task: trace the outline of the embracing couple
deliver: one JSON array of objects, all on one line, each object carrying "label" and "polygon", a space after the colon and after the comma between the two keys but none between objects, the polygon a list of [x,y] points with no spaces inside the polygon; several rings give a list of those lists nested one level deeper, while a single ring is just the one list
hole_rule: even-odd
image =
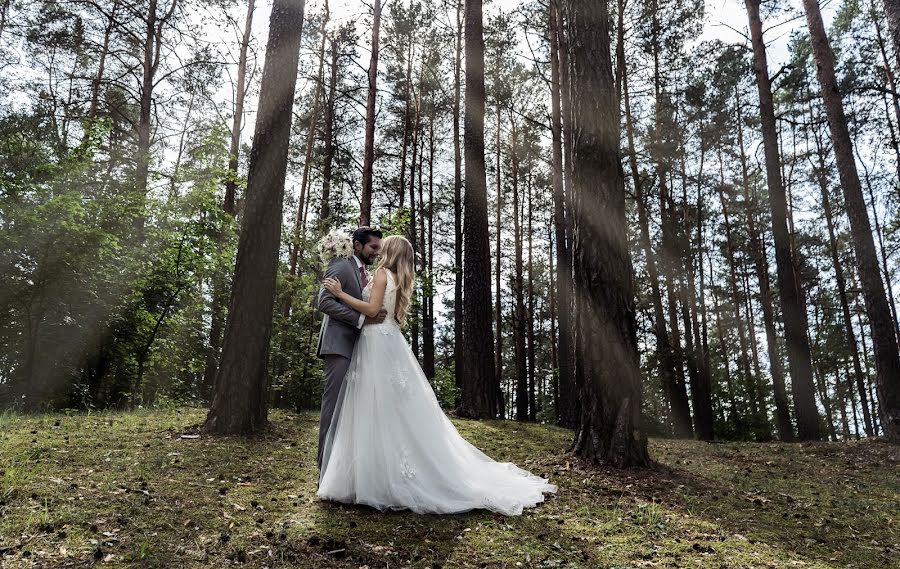
[{"label": "embracing couple", "polygon": [[[317,307],[325,314],[316,354],[324,360],[325,382],[321,412],[318,455],[320,498],[346,503],[368,505],[383,511],[390,509],[408,509],[417,513],[454,513],[483,508],[509,515],[521,515],[522,509],[543,502],[545,493],[558,489],[546,480],[508,463],[496,462],[462,438],[440,407],[434,392],[402,332],[414,285],[414,251],[409,241],[399,235],[383,238],[380,231],[363,226],[352,234],[352,256],[332,258],[327,265]],[[365,267],[377,261],[376,268],[370,277]]]}]

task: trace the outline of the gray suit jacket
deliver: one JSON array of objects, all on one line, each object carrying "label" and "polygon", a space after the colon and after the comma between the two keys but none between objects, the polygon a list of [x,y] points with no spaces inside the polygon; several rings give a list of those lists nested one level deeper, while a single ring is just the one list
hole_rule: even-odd
[{"label": "gray suit jacket", "polygon": [[[361,314],[336,298],[323,286],[319,291],[317,306],[325,315],[321,326],[316,356],[340,355],[350,359],[360,332],[358,325]],[[362,285],[356,261],[348,257],[337,257],[330,261],[323,278],[334,278],[340,281],[342,290],[355,298],[362,299]]]}]

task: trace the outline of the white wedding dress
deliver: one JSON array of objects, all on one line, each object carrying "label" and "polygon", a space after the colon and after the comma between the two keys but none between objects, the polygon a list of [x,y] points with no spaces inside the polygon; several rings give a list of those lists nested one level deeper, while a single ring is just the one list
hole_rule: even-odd
[{"label": "white wedding dress", "polygon": [[[388,315],[384,323],[364,326],[354,350],[350,366],[338,396],[335,412],[325,440],[317,495],[323,499],[371,506],[380,510],[407,509],[417,513],[456,513],[482,508],[508,515],[520,515],[523,509],[544,501],[544,492],[556,492],[557,486],[510,463],[497,463],[461,437],[440,407],[435,395],[393,315],[396,299],[394,278],[388,270],[384,306]],[[368,300],[368,286],[363,295]]]}]

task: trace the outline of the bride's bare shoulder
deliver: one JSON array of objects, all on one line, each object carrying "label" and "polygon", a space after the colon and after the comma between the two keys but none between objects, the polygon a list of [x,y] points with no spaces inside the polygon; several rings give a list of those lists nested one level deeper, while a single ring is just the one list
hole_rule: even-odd
[{"label": "bride's bare shoulder", "polygon": [[392,280],[395,278],[393,273],[385,267],[380,267],[375,270],[375,278],[388,279]]},{"label": "bride's bare shoulder", "polygon": [[374,281],[378,284],[387,283],[389,276],[389,271],[383,267],[378,267],[374,272]]}]

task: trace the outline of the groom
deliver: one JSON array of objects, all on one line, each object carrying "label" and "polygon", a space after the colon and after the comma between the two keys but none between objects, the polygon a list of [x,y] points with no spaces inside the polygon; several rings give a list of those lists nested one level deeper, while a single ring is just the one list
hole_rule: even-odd
[{"label": "groom", "polygon": [[[383,308],[376,318],[368,318],[336,298],[323,285],[318,296],[318,307],[325,315],[321,326],[316,355],[324,360],[325,379],[320,417],[317,465],[321,470],[323,444],[333,416],[339,392],[350,363],[352,354],[362,326],[367,323],[380,323],[385,320],[386,312]],[[362,299],[362,291],[366,287],[368,279],[365,267],[374,263],[380,249],[382,232],[368,227],[361,227],[352,234],[354,254],[350,257],[338,257],[331,259],[322,278],[333,278],[340,281],[342,290],[355,298]]]}]

